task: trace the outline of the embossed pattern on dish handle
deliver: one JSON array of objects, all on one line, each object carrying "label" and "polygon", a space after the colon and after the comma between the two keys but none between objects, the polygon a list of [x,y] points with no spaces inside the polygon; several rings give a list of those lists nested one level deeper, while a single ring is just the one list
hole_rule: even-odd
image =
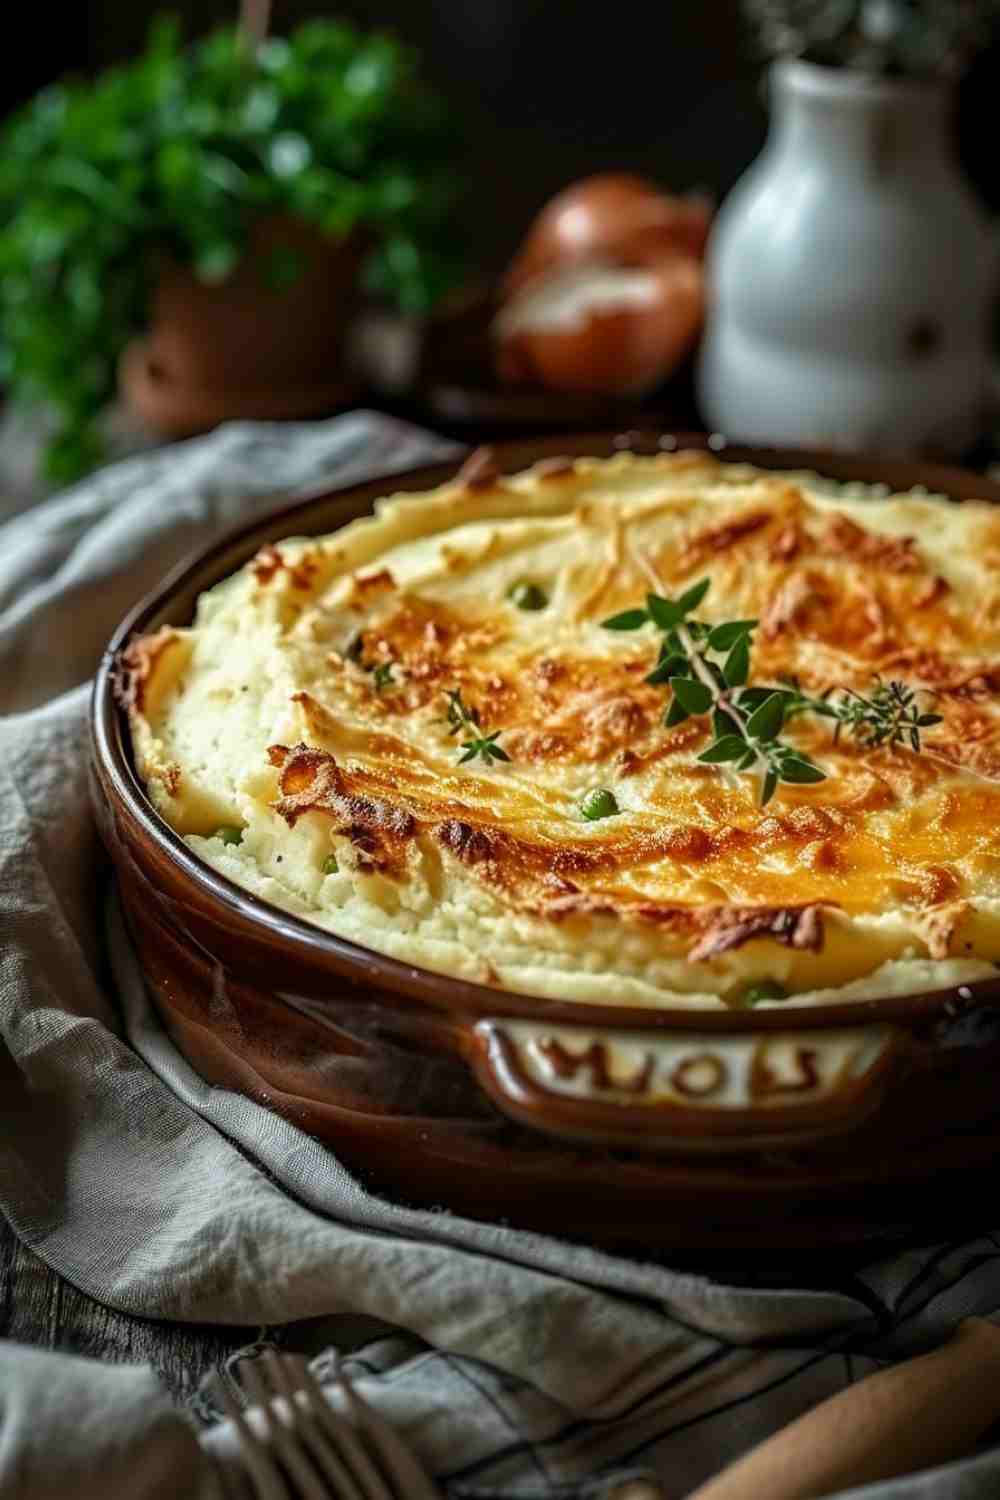
[{"label": "embossed pattern on dish handle", "polygon": [[888,1025],[803,1031],[744,1033],[591,1030],[584,1027],[505,1019],[483,1021],[476,1025],[472,1064],[497,1104],[516,1119],[557,1135],[626,1140],[658,1149],[737,1150],[795,1136],[805,1140],[848,1129],[863,1120],[878,1103],[891,1070],[905,1050],[898,1030]]}]

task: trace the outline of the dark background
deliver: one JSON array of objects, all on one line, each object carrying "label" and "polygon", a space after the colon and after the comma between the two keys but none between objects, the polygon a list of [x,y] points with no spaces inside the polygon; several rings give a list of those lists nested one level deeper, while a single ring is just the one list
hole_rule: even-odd
[{"label": "dark background", "polygon": [[[756,153],[766,130],[760,59],[740,17],[739,0],[629,0],[598,5],[587,0],[318,0],[274,0],[273,29],[280,32],[313,15],[345,15],[362,23],[387,25],[422,48],[428,72],[454,103],[456,134],[465,145],[470,183],[461,228],[482,263],[503,265],[534,210],[553,192],[578,175],[604,168],[626,167],[646,172],[676,191],[702,187],[721,197]],[[178,12],[190,37],[235,17],[236,0],[90,0],[86,3],[20,9],[17,42],[10,38],[6,67],[0,70],[0,114],[65,71],[86,72],[126,57],[141,46],[152,17],[164,9]],[[1000,209],[1000,166],[996,163],[994,101],[1000,85],[1000,47],[982,57],[962,87],[959,112],[961,152],[986,201]]]}]

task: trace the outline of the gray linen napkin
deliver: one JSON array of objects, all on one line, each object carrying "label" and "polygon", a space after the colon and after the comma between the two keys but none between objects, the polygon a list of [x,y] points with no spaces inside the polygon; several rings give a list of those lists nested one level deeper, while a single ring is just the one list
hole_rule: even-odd
[{"label": "gray linen napkin", "polygon": [[[260,1325],[360,1312],[391,1326],[353,1355],[349,1367],[364,1394],[396,1423],[454,1495],[529,1497],[579,1494],[641,1468],[653,1468],[674,1500],[764,1436],[882,1362],[914,1353],[947,1334],[961,1317],[1000,1308],[1000,1238],[958,1240],[888,1258],[837,1289],[745,1290],[509,1228],[399,1206],[366,1192],[326,1148],[251,1101],[202,1082],[158,1026],[112,897],[105,927],[106,869],[88,811],[85,770],[86,679],[121,612],[184,551],[271,504],[269,497],[421,461],[444,451],[439,440],[366,412],[324,424],[227,426],[209,437],[120,464],[0,529],[0,1037],[0,1204],[22,1237],[53,1267],[88,1294],[125,1312],[178,1320]],[[98,1412],[116,1400],[115,1372],[5,1348],[0,1365],[0,1495],[97,1494],[75,1475],[86,1472],[101,1421],[82,1421],[87,1390]],[[932,1493],[947,1500],[981,1500],[1000,1487],[1000,1464],[990,1456],[937,1472]],[[117,1426],[119,1445],[130,1432],[137,1464],[154,1462],[134,1402]],[[40,1411],[42,1442],[19,1417],[25,1391],[45,1389],[61,1392]],[[155,1451],[190,1455],[179,1420],[163,1418]],[[878,1490],[879,1500],[925,1499],[929,1478]],[[153,1477],[130,1483],[133,1496],[158,1495]],[[224,1428],[206,1441],[227,1447]]]},{"label": "gray linen napkin", "polygon": [[125,1366],[107,1368],[75,1356],[56,1357],[34,1349],[0,1343],[0,1492],[6,1500],[88,1500],[92,1497],[127,1497],[131,1500],[191,1500],[212,1495],[211,1479],[194,1431],[172,1408],[154,1375],[147,1369]]}]

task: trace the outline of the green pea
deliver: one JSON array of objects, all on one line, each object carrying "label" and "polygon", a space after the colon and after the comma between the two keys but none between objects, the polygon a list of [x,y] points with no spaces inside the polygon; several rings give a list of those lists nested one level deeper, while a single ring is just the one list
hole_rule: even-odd
[{"label": "green pea", "polygon": [[241,845],[243,837],[243,830],[235,826],[223,826],[215,830],[214,837],[220,839],[225,845]]},{"label": "green pea", "polygon": [[760,981],[747,987],[740,999],[739,1004],[745,1008],[751,1008],[765,1000],[786,999],[788,993],[785,987],[776,981],[768,979]]},{"label": "green pea", "polygon": [[536,583],[522,580],[514,585],[510,590],[508,596],[515,606],[524,611],[536,612],[545,609],[550,601],[546,592]]},{"label": "green pea", "polygon": [[339,867],[337,859],[335,855],[331,854],[323,861],[322,868],[323,875],[331,875],[339,872]]},{"label": "green pea", "polygon": [[616,815],[621,811],[614,795],[610,790],[603,788],[597,788],[588,793],[584,798],[581,804],[581,814],[587,820],[593,821]]}]

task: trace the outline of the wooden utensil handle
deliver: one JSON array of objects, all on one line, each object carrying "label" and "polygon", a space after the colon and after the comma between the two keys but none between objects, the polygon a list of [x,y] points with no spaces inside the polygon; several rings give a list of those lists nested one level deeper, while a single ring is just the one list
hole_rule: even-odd
[{"label": "wooden utensil handle", "polygon": [[965,1454],[1000,1416],[1000,1329],[977,1317],[963,1322],[949,1341],[935,1351],[871,1375],[812,1409],[695,1491],[687,1500],[818,1500],[848,1488],[933,1467]]}]

